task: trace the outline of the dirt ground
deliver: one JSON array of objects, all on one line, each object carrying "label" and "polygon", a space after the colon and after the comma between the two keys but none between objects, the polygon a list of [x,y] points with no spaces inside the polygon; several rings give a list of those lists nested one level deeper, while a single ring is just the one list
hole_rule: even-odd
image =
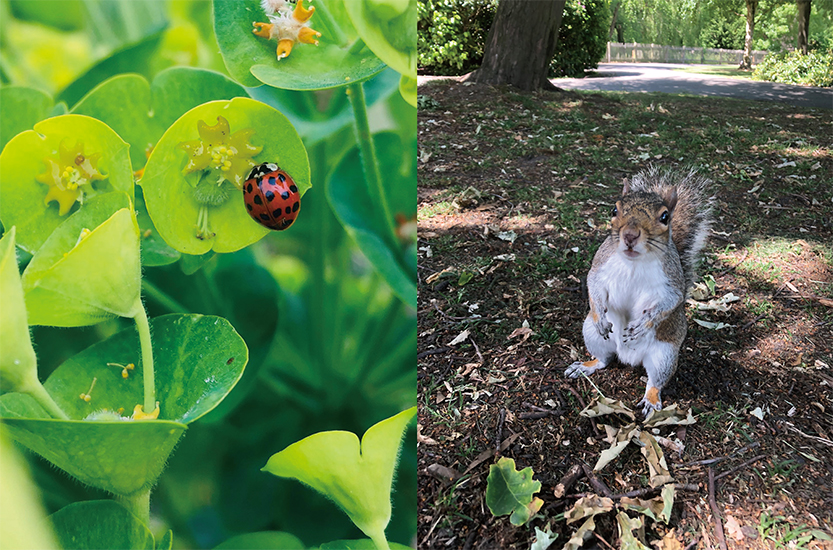
[{"label": "dirt ground", "polygon": [[[688,309],[688,331],[676,375],[663,391],[663,403],[692,411],[696,423],[653,430],[678,446],[662,449],[677,490],[669,524],[647,520],[640,542],[660,548],[718,548],[724,538],[728,548],[833,547],[824,537],[833,533],[833,154],[833,112],[724,99],[683,97],[654,94],[521,93],[454,82],[434,82],[420,87],[418,221],[419,548],[528,548],[547,525],[558,537],[550,548],[563,548],[579,524],[565,522],[561,516],[582,496],[608,490],[619,507],[622,494],[639,489],[644,499],[660,494],[649,487],[649,471],[637,445],[631,445],[601,471],[582,476],[559,497],[553,490],[572,467],[592,466],[608,446],[601,420],[578,416],[601,393],[635,410],[646,386],[644,369],[613,365],[588,379],[565,379],[565,366],[586,355],[580,328],[587,311],[585,278],[594,252],[605,236],[610,209],[625,178],[652,164],[697,168],[712,180],[718,211],[699,276],[713,287],[713,297],[736,296],[726,311]],[[531,466],[544,506],[526,526],[513,526],[508,516],[494,517],[486,504],[487,475],[499,456],[514,458],[518,470]],[[615,511],[595,516],[595,530],[584,548],[619,548],[620,540]],[[709,490],[709,468],[717,479]]]}]

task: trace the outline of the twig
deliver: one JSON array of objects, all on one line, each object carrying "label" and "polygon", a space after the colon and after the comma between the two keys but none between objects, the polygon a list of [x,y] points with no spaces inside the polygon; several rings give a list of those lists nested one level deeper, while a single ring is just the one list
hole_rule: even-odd
[{"label": "twig", "polygon": [[484,365],[485,363],[484,359],[479,349],[479,348],[473,338],[472,338],[470,334],[468,338],[469,339],[474,347],[481,365]]},{"label": "twig", "polygon": [[[743,468],[761,459],[766,457],[768,455],[759,455],[754,457],[727,471],[722,473],[715,477],[715,480],[718,480],[726,476],[730,475]],[[711,468],[710,471],[711,474]]]},{"label": "twig", "polygon": [[760,442],[753,442],[753,443],[736,450],[730,454],[726,456],[689,462],[681,465],[677,467],[678,469],[701,465],[707,465],[712,464],[729,459],[739,454],[741,454],[747,451],[760,446]]},{"label": "twig", "polygon": [[583,469],[581,464],[574,464],[555,486],[554,491],[554,496],[557,498],[561,498],[567,493],[583,474]]},{"label": "twig", "polygon": [[582,463],[581,465],[582,469],[590,484],[594,489],[596,491],[602,495],[609,498],[613,496],[612,492],[592,471],[587,465]]},{"label": "twig", "polygon": [[767,316],[766,314],[763,314],[758,316],[752,320],[744,324],[739,330],[744,331],[748,329],[759,321]]},{"label": "twig", "polygon": [[789,430],[795,432],[804,437],[827,446],[833,447],[833,441],[823,438],[807,434],[795,427],[791,423],[787,422],[785,423],[788,429]]},{"label": "twig", "polygon": [[717,279],[723,276],[731,271],[735,269],[742,263],[746,260],[749,254],[749,250],[748,247],[745,251],[744,257],[736,264],[722,271],[716,276],[713,278]]},{"label": "twig", "polygon": [[721,550],[728,550],[723,530],[722,522],[715,498],[715,478],[713,469],[709,467],[708,472],[709,477],[708,481],[709,497],[709,504],[712,511],[715,527],[715,531]]},{"label": "twig", "polygon": [[495,455],[497,456],[500,451],[500,446],[502,439],[502,434],[504,422],[505,422],[506,410],[504,407],[500,412],[497,430],[495,445]]},{"label": "twig", "polygon": [[702,536],[701,535],[697,535],[685,548],[685,550],[693,550],[698,544],[702,538]]},{"label": "twig", "polygon": [[417,360],[424,358],[424,357],[444,353],[450,351],[450,347],[441,347],[443,348],[438,348],[421,352],[417,356]]},{"label": "twig", "polygon": [[608,548],[611,550],[616,550],[612,546],[597,533],[594,530],[593,533],[598,539],[600,541]]}]

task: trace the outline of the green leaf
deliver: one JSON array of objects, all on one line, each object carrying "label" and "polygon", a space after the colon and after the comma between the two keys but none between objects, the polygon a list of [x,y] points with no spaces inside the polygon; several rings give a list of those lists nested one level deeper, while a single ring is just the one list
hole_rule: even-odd
[{"label": "green leaf", "polygon": [[543,501],[533,495],[541,490],[541,483],[532,479],[533,471],[530,466],[518,472],[515,468],[515,463],[512,458],[502,457],[490,467],[490,473],[487,479],[486,502],[492,514],[496,516],[510,515],[510,522],[517,526],[527,523],[541,507]]},{"label": "green leaf", "polygon": [[[188,424],[198,419],[216,407],[234,387],[242,375],[248,360],[248,351],[244,342],[227,320],[219,317],[190,314],[172,314],[151,319],[156,387],[156,396],[161,408],[159,418]],[[142,378],[138,367],[141,357],[137,333],[134,328],[128,328],[70,358],[55,370],[44,385],[70,418],[82,419],[93,411],[105,408],[111,410],[124,409],[128,415],[136,404],[143,402]],[[95,376],[97,380],[90,404],[78,398]],[[122,378],[121,370],[106,363],[135,364],[138,368],[126,378]]]},{"label": "green leaf", "polygon": [[49,94],[37,89],[16,86],[0,87],[0,119],[2,123],[0,127],[0,150],[18,133],[31,129],[35,124],[48,116],[54,105],[52,98]]},{"label": "green leaf", "polygon": [[558,533],[552,533],[549,524],[547,524],[544,531],[535,526],[536,539],[529,550],[547,550],[558,537]]},{"label": "green leaf", "polygon": [[416,80],[417,32],[417,0],[343,0],[348,14],[363,41],[381,60],[404,76]]},{"label": "green leaf", "polygon": [[47,119],[35,124],[34,129],[18,134],[7,145],[0,156],[0,218],[5,227],[17,226],[17,245],[33,255],[58,226],[66,220],[66,215],[60,216],[55,202],[44,204],[48,186],[36,180],[36,176],[44,173],[47,167],[44,160],[59,158],[59,145],[63,142],[68,147],[74,146],[80,141],[87,156],[97,153],[101,155],[98,165],[99,171],[107,177],[84,186],[94,188],[96,196],[112,193],[121,193],[133,201],[133,176],[127,145],[115,132],[103,123],[90,117],[75,115],[65,115]]},{"label": "green leaf", "polygon": [[164,533],[164,534],[155,546],[155,550],[172,550],[173,542],[173,533],[170,529]]},{"label": "green leaf", "polygon": [[617,515],[617,523],[619,528],[620,546],[621,550],[651,550],[633,535],[633,530],[642,528],[644,524],[642,518],[629,518],[625,512],[621,511]]},{"label": "green leaf", "polygon": [[141,282],[138,227],[133,210],[128,207],[126,195],[108,194],[93,200],[56,229],[27,266],[22,278],[30,325],[83,326],[97,323],[109,316],[134,317],[141,306],[139,299]]},{"label": "green leaf", "polygon": [[289,533],[276,531],[264,531],[243,534],[228,539],[214,548],[214,550],[271,550],[275,549],[290,550],[305,550],[305,546],[303,542],[295,536]]},{"label": "green leaf", "polygon": [[[217,39],[225,64],[233,78],[245,86],[254,87],[262,83],[279,88],[295,90],[312,90],[338,87],[368,79],[385,68],[384,63],[366,48],[350,48],[359,36],[339,2],[331,0],[316,0],[315,5],[316,11],[311,20],[312,28],[322,33],[318,46],[297,43],[288,57],[278,60],[276,54],[277,42],[253,35],[252,21],[266,22],[267,20],[258,0],[214,0],[214,22]],[[324,13],[330,13],[329,22]]]},{"label": "green leaf", "polygon": [[263,470],[280,477],[294,478],[330,498],[345,511],[355,525],[376,542],[377,548],[384,539],[384,531],[390,519],[391,507],[390,496],[393,476],[403,431],[416,413],[416,406],[378,423],[367,430],[360,443],[358,437],[353,433],[342,431],[321,432],[308,437],[288,447],[270,458]]},{"label": "green leaf", "polygon": [[247,96],[245,89],[222,74],[207,70],[188,67],[173,67],[156,74],[151,85],[143,76],[132,74],[119,75],[105,81],[93,89],[73,107],[72,112],[93,117],[107,124],[131,145],[131,161],[136,170],[146,164],[148,149],[155,145],[166,129],[187,111],[208,101]]},{"label": "green leaf", "polygon": [[100,83],[113,76],[124,73],[137,73],[147,77],[151,76],[154,53],[160,45],[164,34],[161,30],[120,49],[99,62],[88,70],[59,93],[55,99],[56,103],[62,101],[69,105],[74,106],[85,95]]},{"label": "green leaf", "polygon": [[8,436],[5,428],[0,424],[0,477],[3,481],[0,485],[0,530],[3,548],[34,548],[46,550],[59,548],[46,518],[37,488],[26,466],[26,462],[17,451]]},{"label": "green leaf", "polygon": [[254,162],[274,162],[290,174],[302,195],[310,186],[310,169],[306,151],[295,129],[285,116],[271,107],[247,98],[235,98],[229,101],[213,101],[192,109],[180,118],[165,132],[148,160],[141,183],[148,212],[161,237],[173,248],[186,254],[201,255],[211,250],[218,252],[232,252],[254,243],[270,231],[256,222],[246,212],[242,193],[227,182],[222,184],[230,189],[229,199],[220,205],[208,207],[208,226],[214,237],[198,239],[196,229],[201,207],[194,196],[195,173],[187,177],[182,173],[188,161],[186,152],[177,146],[181,143],[198,139],[197,125],[201,121],[213,127],[221,116],[227,120],[232,133],[245,129],[255,130],[250,142],[264,149],[253,158]]},{"label": "green leaf", "polygon": [[[373,198],[374,192],[369,190],[364,179],[358,148],[353,148],[328,176],[327,189],[328,199],[338,219],[371,263],[404,302],[415,307],[417,294],[416,285],[415,261],[410,261],[411,250],[416,250],[399,243],[389,243],[385,236],[384,222],[372,205],[379,200]],[[415,164],[416,152],[406,153],[397,134],[385,132],[373,136],[385,190],[393,216],[397,215],[410,220],[415,212],[416,202],[415,190],[416,172]]]},{"label": "green leaf", "polygon": [[37,361],[29,333],[26,308],[15,251],[15,228],[11,227],[0,240],[0,294],[2,298],[0,302],[0,391],[25,391],[30,387],[39,384],[37,376]]},{"label": "green leaf", "polygon": [[[160,419],[140,421],[82,420],[93,412],[122,410],[127,416],[143,399],[143,383],[139,367],[123,378],[122,369],[107,363],[139,364],[140,348],[136,329],[130,328],[90,347],[61,364],[46,381],[45,386],[54,399],[73,421],[47,420],[48,414],[29,396],[13,393],[0,396],[0,415],[16,440],[85,483],[118,494],[127,495],[151,486],[164,468],[166,459],[188,424],[208,413],[224,399],[240,378],[248,359],[245,343],[224,318],[198,315],[167,315],[150,320],[153,337],[157,398],[160,403]],[[88,403],[78,396],[87,392],[92,398]],[[95,387],[89,389],[95,377]]]},{"label": "green leaf", "polygon": [[10,0],[9,5],[12,13],[16,18],[27,21],[33,21],[65,31],[82,30],[84,23],[84,9],[82,0],[42,0],[35,2],[27,0]]},{"label": "green leaf", "polygon": [[[28,395],[12,393],[0,396],[0,416],[10,435],[18,442],[84,483],[117,494],[126,496],[151,487],[165,468],[166,460],[186,428],[184,424],[168,421],[121,421],[99,422],[76,420],[67,421],[50,419],[45,411]],[[85,379],[79,392],[88,391],[90,379]],[[81,386],[80,377],[75,388]],[[81,402],[77,393],[74,397]]]},{"label": "green leaf", "polygon": [[92,500],[73,503],[57,511],[49,517],[52,522],[61,547],[66,550],[73,549],[95,550],[109,548],[131,550],[154,550],[154,539],[148,527],[122,505],[112,500]]}]

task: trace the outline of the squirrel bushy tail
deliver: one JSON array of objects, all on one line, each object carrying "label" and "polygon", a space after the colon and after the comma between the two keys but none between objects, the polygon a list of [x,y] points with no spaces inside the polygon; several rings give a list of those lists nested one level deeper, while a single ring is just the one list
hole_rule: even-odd
[{"label": "squirrel bushy tail", "polygon": [[709,193],[710,180],[697,174],[693,168],[687,173],[674,171],[656,166],[652,167],[633,176],[629,183],[629,191],[638,191],[651,192],[665,197],[663,191],[671,187],[676,188],[677,202],[672,214],[671,227],[671,236],[679,255],[686,282],[686,293],[693,287],[697,264],[710,230],[714,199]]}]

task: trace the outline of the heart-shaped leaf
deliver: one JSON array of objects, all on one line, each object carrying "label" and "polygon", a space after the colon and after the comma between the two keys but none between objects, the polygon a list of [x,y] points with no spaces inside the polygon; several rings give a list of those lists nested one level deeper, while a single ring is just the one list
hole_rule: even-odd
[{"label": "heart-shaped leaf", "polygon": [[141,306],[139,299],[141,282],[139,247],[139,232],[134,213],[125,195],[112,193],[93,200],[83,209],[74,214],[56,229],[27,266],[22,278],[30,325],[83,326],[97,323],[110,316],[134,317]]},{"label": "heart-shaped leaf", "polygon": [[[169,315],[153,319],[150,324],[153,337],[157,398],[160,403],[160,419],[151,421],[120,421],[111,412],[105,415],[113,420],[81,420],[96,412],[103,418],[102,410],[131,414],[136,404],[143,403],[143,386],[140,368],[125,370],[126,365],[139,364],[140,346],[136,329],[130,328],[90,347],[66,361],[54,371],[44,386],[72,421],[47,420],[48,414],[29,396],[13,393],[0,396],[0,415],[15,439],[85,483],[119,494],[127,495],[151,486],[163,469],[167,458],[186,426],[211,411],[230,392],[241,376],[248,359],[245,343],[224,318],[198,315]],[[90,401],[80,398],[82,394],[90,395]]]},{"label": "heart-shaped leaf", "polygon": [[37,377],[37,361],[30,337],[25,302],[15,252],[15,229],[13,226],[0,240],[0,294],[2,298],[0,302],[0,391],[24,391],[33,386],[39,384]]},{"label": "heart-shaped leaf", "polygon": [[[213,250],[217,252],[233,252],[255,242],[267,234],[269,230],[255,222],[248,214],[244,205],[243,193],[227,181],[217,188],[227,188],[228,198],[216,207],[198,203],[195,193],[195,187],[200,171],[182,175],[189,161],[189,155],[179,145],[199,139],[198,126],[201,122],[214,127],[221,117],[227,121],[231,134],[245,130],[254,130],[249,143],[263,149],[252,158],[255,163],[268,162],[276,163],[292,177],[302,195],[310,186],[310,168],[306,151],[295,129],[285,116],[271,107],[247,98],[236,98],[229,101],[213,101],[194,108],[178,119],[163,135],[148,160],[141,183],[148,212],[161,237],[173,248],[186,254],[201,255]],[[213,236],[198,231],[197,226],[204,209],[207,213],[208,219],[207,225]],[[245,178],[249,173],[243,174],[229,174],[231,178],[240,177]]]},{"label": "heart-shaped leaf", "polygon": [[308,437],[288,447],[270,458],[263,470],[280,477],[294,478],[328,497],[344,510],[356,526],[373,540],[378,548],[385,548],[379,544],[385,540],[384,531],[391,517],[390,495],[394,470],[404,429],[416,413],[416,406],[378,423],[367,430],[360,443],[358,437],[351,432],[339,431],[321,432]]},{"label": "heart-shaped leaf", "polygon": [[[392,243],[380,214],[372,205],[380,203],[375,190],[369,190],[364,179],[359,152],[355,147],[338,165],[328,178],[327,195],[336,216],[362,251],[399,297],[407,304],[416,305],[415,249],[399,238]],[[385,191],[391,211],[404,225],[415,215],[416,199],[414,183],[416,179],[415,150],[404,147],[396,134],[386,132],[373,136]]]},{"label": "heart-shaped leaf", "polygon": [[233,78],[245,86],[254,87],[262,83],[279,88],[295,90],[313,90],[337,87],[367,79],[385,69],[385,64],[359,41],[358,35],[341,3],[333,0],[316,0],[314,6],[316,11],[311,20],[311,28],[323,34],[318,39],[320,45],[296,44],[288,57],[277,60],[277,42],[253,35],[252,21],[268,22],[259,0],[214,0],[214,22],[217,39],[225,64]]},{"label": "heart-shaped leaf", "polygon": [[17,86],[0,87],[0,119],[2,123],[0,127],[0,151],[17,134],[30,129],[38,122],[46,118],[52,109],[54,104],[52,97],[41,90]]},{"label": "heart-shaped leaf", "polygon": [[496,516],[501,516],[511,514],[510,521],[515,526],[523,525],[531,519],[543,504],[542,500],[533,495],[541,490],[541,482],[532,479],[533,471],[530,466],[518,472],[515,468],[515,463],[513,459],[505,457],[501,457],[496,464],[491,465],[489,475],[487,479],[486,502],[492,514]]},{"label": "heart-shaped leaf", "polygon": [[154,538],[146,525],[118,502],[111,500],[93,500],[72,503],[49,516],[61,547],[65,549],[92,549],[115,548],[129,550],[154,550]]},{"label": "heart-shaped leaf", "polygon": [[[113,130],[100,121],[82,115],[64,115],[46,119],[34,125],[34,129],[18,134],[7,145],[0,156],[0,218],[5,227],[17,226],[17,245],[33,255],[52,233],[55,228],[66,220],[68,212],[61,214],[54,201],[45,205],[46,194],[56,192],[57,186],[41,183],[38,178],[49,181],[52,174],[61,179],[61,172],[67,173],[97,157],[97,170],[105,179],[91,180],[77,187],[78,200],[71,206],[72,190],[57,193],[64,207],[78,209],[81,200],[114,192],[123,194],[133,201],[133,176],[127,145]],[[67,151],[81,151],[78,155],[66,162]]]}]

